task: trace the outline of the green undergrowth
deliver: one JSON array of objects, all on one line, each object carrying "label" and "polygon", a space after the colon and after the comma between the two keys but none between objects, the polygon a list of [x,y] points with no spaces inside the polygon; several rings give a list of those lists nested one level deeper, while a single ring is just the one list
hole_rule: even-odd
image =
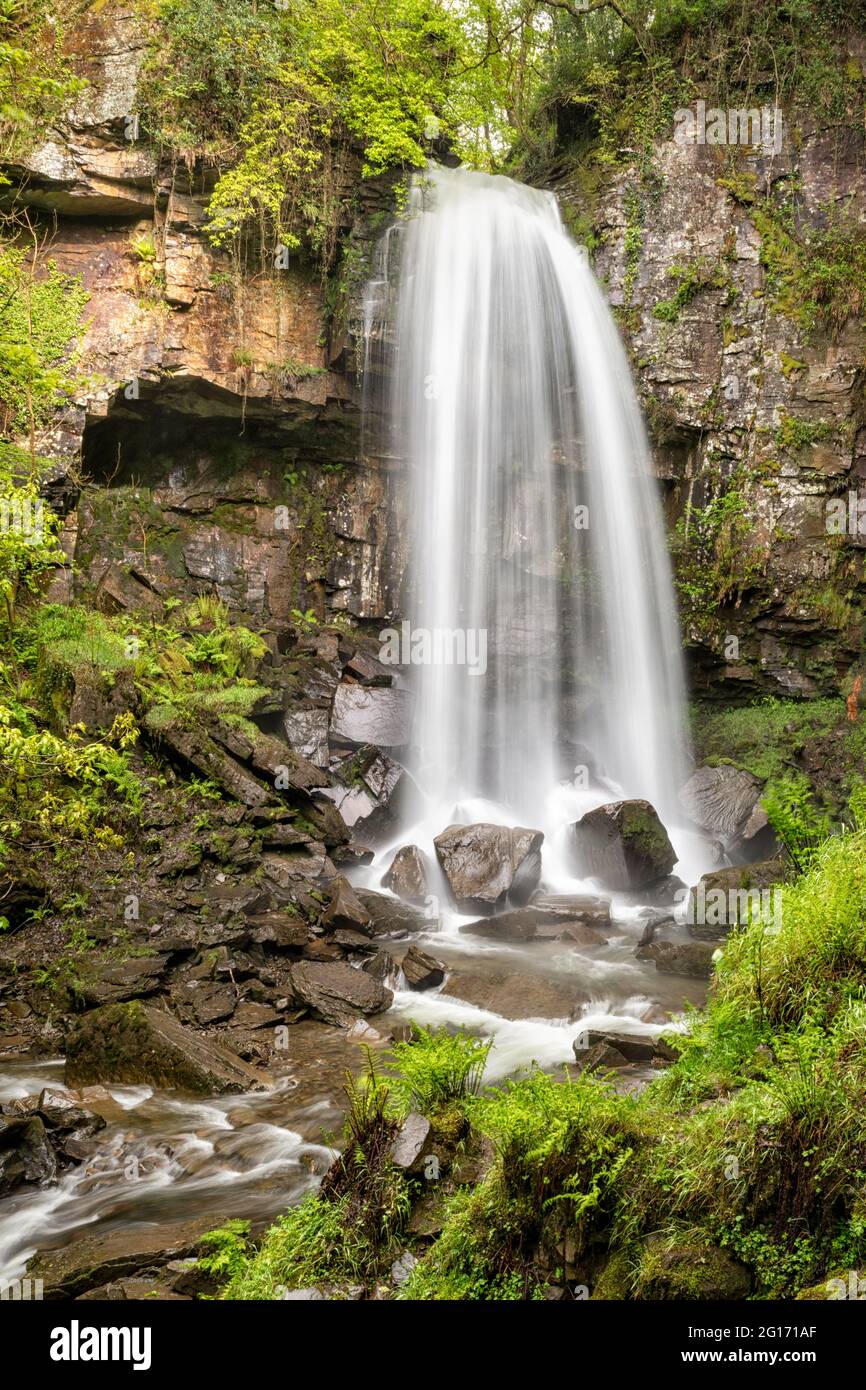
[{"label": "green undergrowth", "polygon": [[[473,1038],[419,1032],[391,1054],[388,1082],[373,1074],[350,1094],[351,1115],[343,1157],[322,1188],[284,1216],[234,1270],[222,1297],[278,1298],[286,1288],[323,1287],[340,1298],[352,1284],[370,1289],[384,1281],[397,1254],[410,1249],[417,1259],[407,1281],[391,1292],[400,1299],[489,1301],[542,1298],[549,1284],[568,1285],[576,1298],[788,1298],[866,1261],[866,1114],[861,1103],[866,1079],[866,827],[859,827],[825,840],[808,871],[781,889],[781,908],[736,929],[721,947],[707,1008],[690,1014],[685,1033],[667,1035],[680,1057],[637,1096],[619,1093],[602,1077],[532,1070],[499,1086],[465,1090],[462,1079],[475,1075],[480,1054]],[[482,1173],[467,1181],[443,1164],[440,1185],[396,1173],[384,1155],[408,1106],[424,1101],[435,1125],[446,1095],[465,1125],[459,1147],[487,1144],[489,1159]],[[427,1239],[411,1235],[408,1216],[417,1201],[439,1201],[440,1227]]]}]

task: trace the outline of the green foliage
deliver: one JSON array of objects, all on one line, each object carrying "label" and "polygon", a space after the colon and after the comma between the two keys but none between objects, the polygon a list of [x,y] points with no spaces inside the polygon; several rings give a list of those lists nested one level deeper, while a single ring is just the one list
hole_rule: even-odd
[{"label": "green foliage", "polygon": [[802,777],[788,776],[777,780],[765,792],[762,802],[770,824],[787,851],[791,860],[801,873],[810,865],[831,830],[831,821],[827,811],[815,807],[811,789]]},{"label": "green foliage", "polygon": [[131,714],[119,715],[105,739],[83,742],[81,728],[73,728],[65,738],[43,731],[22,729],[14,711],[7,704],[0,704],[0,855],[6,856],[12,843],[28,847],[57,845],[68,840],[91,840],[98,844],[116,846],[123,843],[113,826],[114,805],[120,802],[128,813],[136,814],[141,806],[141,784],[129,766],[127,754],[139,735]]},{"label": "green foliage", "polygon": [[198,1264],[206,1272],[221,1280],[234,1278],[245,1268],[248,1250],[249,1221],[238,1219],[230,1219],[222,1226],[201,1236],[200,1244],[205,1247],[207,1253],[199,1257]]},{"label": "green foliage", "polygon": [[[439,133],[476,147],[484,120],[488,145],[503,117],[491,107],[484,64],[470,61],[486,52],[484,35],[472,25],[472,10],[461,19],[441,0],[350,0],[299,0],[284,12],[275,6],[252,7],[243,0],[163,0],[158,13],[158,36],[146,76],[144,98],[148,126],[156,138],[178,150],[194,149],[221,163],[232,160],[219,179],[210,206],[210,236],[216,245],[231,246],[248,227],[269,227],[272,244],[309,247],[325,265],[333,260],[337,222],[348,193],[346,153],[353,145],[361,151],[365,178],[397,167],[422,168]],[[485,3],[478,6],[479,13],[497,12]]]},{"label": "green foliage", "polygon": [[844,716],[844,703],[839,699],[781,700],[768,696],[752,704],[722,709],[701,705],[693,711],[694,737],[699,741],[701,758],[712,764],[728,762],[744,768],[764,781],[787,775],[794,770],[793,760],[811,740],[826,736],[837,729]]},{"label": "green foliage", "polygon": [[723,289],[729,285],[729,277],[724,267],[718,262],[713,263],[705,258],[701,258],[687,265],[676,264],[669,267],[667,274],[677,282],[677,289],[672,297],[656,304],[653,309],[653,314],[657,319],[667,322],[675,322],[683,309],[702,291],[708,289]]},{"label": "green foliage", "polygon": [[39,592],[44,575],[65,557],[56,540],[61,523],[44,501],[40,493],[41,459],[34,470],[28,457],[12,446],[0,444],[0,596],[3,606],[0,628],[5,627],[8,633],[15,623],[17,606],[21,596],[32,597]]},{"label": "green foliage", "polygon": [[793,452],[809,447],[832,436],[834,432],[833,426],[825,421],[811,421],[789,415],[785,412],[782,416],[776,432],[775,439],[777,447],[786,451]]},{"label": "green foliage", "polygon": [[404,1110],[417,1110],[428,1113],[454,1101],[462,1101],[478,1092],[492,1043],[461,1033],[453,1034],[444,1029],[428,1031],[413,1024],[411,1040],[393,1045],[387,1069],[394,1101]]},{"label": "green foliage", "polygon": [[50,259],[36,271],[25,247],[0,243],[0,400],[5,435],[27,431],[32,435],[73,387],[74,344],[81,331],[81,315],[88,298],[78,278],[64,275]]},{"label": "green foliage", "polygon": [[[0,163],[7,163],[27,153],[53,122],[62,115],[84,87],[83,81],[72,75],[70,62],[63,50],[67,23],[77,14],[77,4],[69,0],[0,0],[0,24],[3,34],[0,44]],[[5,175],[0,174],[0,183],[10,182]]]},{"label": "green foliage", "polygon": [[537,1210],[556,1202],[568,1203],[569,1216],[581,1233],[605,1210],[620,1174],[632,1155],[623,1121],[628,1109],[612,1097],[603,1083],[582,1077],[573,1082],[566,1074],[560,1081],[536,1069],[530,1075],[483,1094],[472,1103],[469,1114],[475,1127],[492,1140],[501,1158],[502,1180],[511,1193],[527,1195]]},{"label": "green foliage", "polygon": [[267,1233],[257,1252],[238,1266],[222,1296],[228,1299],[277,1298],[286,1290],[318,1284],[337,1285],[374,1278],[383,1262],[394,1257],[394,1241],[410,1213],[406,1182],[392,1164],[389,1151],[398,1127],[389,1110],[388,1086],[378,1078],[370,1062],[366,1076],[359,1082],[348,1076],[345,1088],[349,1106],[344,1132],[344,1148],[323,1181],[321,1189],[285,1214]]},{"label": "green foliage", "polygon": [[729,488],[699,508],[688,503],[674,530],[671,545],[675,581],[686,621],[705,635],[712,633],[719,606],[730,601],[739,602],[743,595],[759,578],[763,571],[762,557],[749,542],[750,528],[745,499],[735,488]]}]

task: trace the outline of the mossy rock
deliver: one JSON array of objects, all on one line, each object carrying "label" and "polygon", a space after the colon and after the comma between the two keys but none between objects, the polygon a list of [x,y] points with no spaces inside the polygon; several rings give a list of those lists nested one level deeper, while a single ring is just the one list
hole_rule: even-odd
[{"label": "mossy rock", "polygon": [[200,1036],[163,1011],[136,1000],[90,1010],[74,1022],[66,1038],[66,1084],[73,1087],[91,1084],[143,1084],[195,1094],[234,1093],[267,1087],[271,1078],[251,1067],[227,1047]]},{"label": "mossy rock", "polygon": [[689,1235],[682,1238],[651,1237],[645,1242],[640,1258],[633,1295],[636,1299],[657,1301],[678,1300],[730,1301],[746,1298],[751,1290],[751,1276],[749,1270],[720,1248]]},{"label": "mossy rock", "polygon": [[624,1301],[630,1297],[635,1277],[635,1254],[633,1250],[621,1249],[611,1255],[592,1287],[590,1296],[591,1300],[608,1301]]}]

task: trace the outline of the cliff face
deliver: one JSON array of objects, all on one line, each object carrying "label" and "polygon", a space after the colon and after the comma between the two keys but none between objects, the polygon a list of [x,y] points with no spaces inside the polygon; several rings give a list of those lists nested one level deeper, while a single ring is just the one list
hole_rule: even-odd
[{"label": "cliff face", "polygon": [[[337,306],[326,331],[324,280],[294,253],[263,273],[242,272],[229,256],[213,249],[202,231],[212,179],[204,172],[170,164],[140,142],[134,113],[137,81],[147,41],[139,17],[120,5],[87,13],[68,41],[77,72],[90,84],[68,119],[16,171],[20,196],[45,230],[41,259],[79,277],[89,294],[77,396],[40,441],[41,452],[71,463],[66,497],[78,492],[78,455],[84,480],[77,505],[68,513],[64,544],[76,570],[54,581],[55,595],[92,592],[114,560],[163,597],[212,586],[232,607],[279,631],[295,609],[345,612],[376,621],[396,608],[404,563],[393,539],[394,487],[388,467],[359,459],[360,392],[356,358],[359,275],[347,273],[330,289]],[[344,229],[349,266],[364,266],[372,237],[371,220],[385,194],[374,184],[359,196],[353,222]]]},{"label": "cliff face", "polygon": [[[594,268],[605,278],[629,343],[672,528],[689,504],[700,509],[722,489],[732,496],[722,574],[716,557],[709,558],[705,575],[691,575],[697,594],[682,594],[684,631],[696,688],[736,700],[762,693],[805,695],[835,691],[858,657],[863,645],[863,535],[828,535],[828,501],[858,491],[866,466],[864,419],[864,332],[859,317],[808,332],[801,325],[818,306],[787,301],[773,282],[774,233],[781,238],[775,208],[796,188],[795,222],[802,236],[825,228],[838,211],[862,224],[866,197],[863,132],[786,129],[779,154],[726,149],[698,144],[657,143],[652,151],[653,179],[648,191],[633,168],[615,175],[593,201],[573,181],[559,190],[566,214],[590,210],[599,245]],[[681,549],[694,545],[694,522],[691,541],[680,519]],[[805,268],[785,242],[784,254],[793,254],[792,277]]]},{"label": "cliff face", "polygon": [[[395,464],[361,454],[358,364],[362,282],[389,199],[386,187],[359,182],[354,213],[342,230],[343,263],[326,294],[322,279],[295,255],[264,273],[247,273],[209,245],[202,229],[211,182],[201,169],[168,163],[136,138],[136,85],[148,37],[132,11],[118,4],[86,13],[68,43],[89,86],[68,119],[17,171],[23,198],[51,226],[42,255],[81,278],[90,295],[79,394],[42,442],[43,453],[83,463],[84,485],[67,518],[66,549],[76,568],[55,581],[55,595],[92,592],[116,560],[141,585],[167,597],[213,586],[232,606],[279,631],[294,610],[345,611],[375,623],[400,610],[406,555]],[[799,226],[825,226],[829,207],[864,217],[863,134],[815,130],[787,134],[777,155],[739,151],[733,176],[727,149],[662,141],[652,149],[653,181],[624,165],[588,192],[578,178],[557,188],[566,216],[592,220],[595,269],[606,281],[630,346],[677,545],[687,558],[697,533],[685,514],[726,490],[735,498],[721,535],[725,566],[697,558],[698,581],[684,587],[683,621],[696,689],[739,700],[761,692],[804,694],[838,690],[862,647],[863,537],[827,533],[827,501],[856,491],[865,467],[863,332],[855,319],[807,333],[773,289],[765,244],[772,231],[756,212],[796,184]],[[72,468],[65,495],[78,494]]]}]

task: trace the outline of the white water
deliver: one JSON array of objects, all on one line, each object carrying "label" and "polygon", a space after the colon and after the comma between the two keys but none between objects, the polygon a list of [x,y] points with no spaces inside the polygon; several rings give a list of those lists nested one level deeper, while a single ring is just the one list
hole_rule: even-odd
[{"label": "white water", "polygon": [[554,197],[500,177],[434,168],[415,183],[402,238],[396,337],[394,417],[411,474],[414,571],[411,629],[487,635],[487,672],[443,661],[413,667],[417,703],[413,740],[416,776],[440,829],[453,820],[456,804],[481,797],[502,807],[502,818],[556,832],[563,808],[556,787],[587,759],[608,784],[595,804],[615,793],[647,797],[667,820],[676,815],[676,791],[684,779],[684,689],[672,584],[657,490],[627,359],[605,300],[580,250],[564,231]]}]

